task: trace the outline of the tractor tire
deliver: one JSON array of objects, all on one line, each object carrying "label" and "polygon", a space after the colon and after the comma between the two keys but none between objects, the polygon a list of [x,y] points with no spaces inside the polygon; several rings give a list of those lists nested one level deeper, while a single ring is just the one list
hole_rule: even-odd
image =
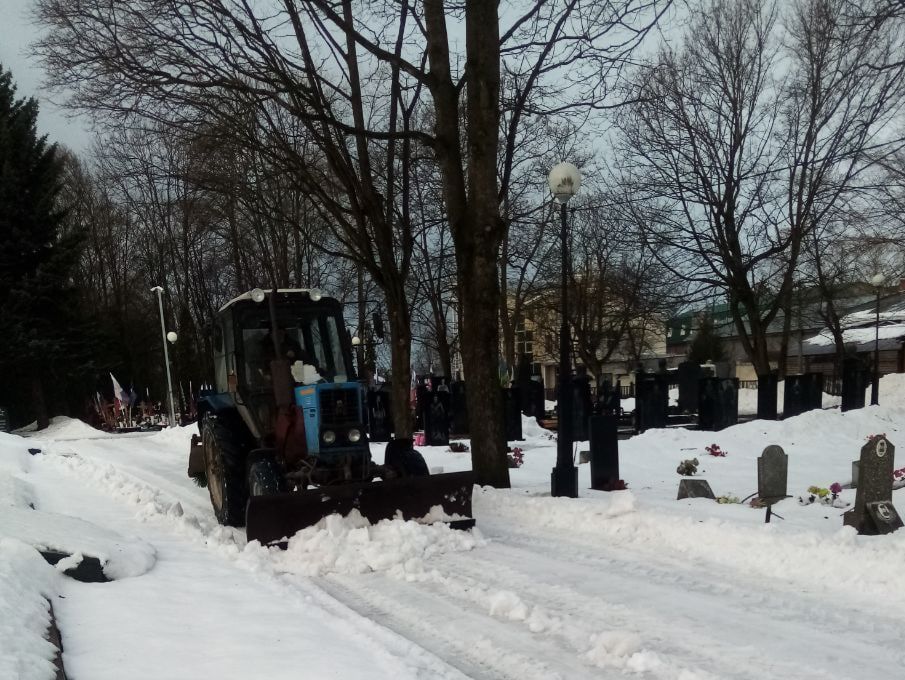
[{"label": "tractor tire", "polygon": [[410,477],[425,477],[430,475],[428,467],[421,453],[413,449],[404,452],[401,457],[401,464],[403,476]]},{"label": "tractor tire", "polygon": [[213,510],[220,524],[237,527],[244,526],[248,491],[246,482],[245,451],[235,435],[228,426],[213,416],[207,415],[202,424],[202,444],[204,449],[205,471]]},{"label": "tractor tire", "polygon": [[282,475],[280,468],[272,456],[266,455],[257,455],[249,458],[247,481],[249,497],[265,496],[279,493],[283,490]]}]

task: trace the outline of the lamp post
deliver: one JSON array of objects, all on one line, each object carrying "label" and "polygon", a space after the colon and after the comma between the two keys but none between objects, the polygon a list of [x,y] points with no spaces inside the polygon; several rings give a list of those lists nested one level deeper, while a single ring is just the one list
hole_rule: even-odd
[{"label": "lamp post", "polygon": [[578,192],[581,182],[581,176],[576,166],[570,163],[559,163],[549,172],[548,183],[552,195],[560,205],[561,227],[561,306],[560,353],[558,385],[558,405],[557,460],[551,474],[551,496],[578,497],[578,471],[573,459],[572,422],[572,391],[570,349],[570,336],[568,316],[568,282],[569,260],[567,220],[567,202]]},{"label": "lamp post", "polygon": [[879,331],[880,309],[880,299],[881,287],[885,279],[883,274],[878,273],[872,277],[871,282],[876,290],[875,323],[875,337],[874,360],[873,372],[871,390],[871,405],[878,405],[879,401],[879,382],[880,378],[879,367]]},{"label": "lamp post", "polygon": [[173,331],[168,335],[165,329],[164,315],[163,311],[162,296],[163,288],[160,286],[156,286],[151,289],[152,292],[156,292],[158,298],[162,337],[164,352],[167,381],[170,424],[171,427],[175,425],[175,414],[172,385],[168,352],[167,341],[175,343],[177,336]]}]

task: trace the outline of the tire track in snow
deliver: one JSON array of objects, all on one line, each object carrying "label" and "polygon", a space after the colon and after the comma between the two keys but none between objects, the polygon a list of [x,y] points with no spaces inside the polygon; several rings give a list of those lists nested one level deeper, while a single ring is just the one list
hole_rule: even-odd
[{"label": "tire track in snow", "polygon": [[101,495],[109,502],[133,508],[138,505],[140,510],[125,522],[138,524],[153,521],[156,528],[163,529],[174,543],[183,540],[196,541],[214,559],[231,564],[238,571],[256,579],[258,586],[286,605],[303,613],[313,602],[332,619],[328,624],[350,639],[360,639],[426,680],[468,680],[455,666],[373,619],[331,597],[309,579],[288,576],[273,567],[264,550],[243,552],[244,538],[241,531],[172,510],[186,500],[178,494],[174,496],[146,483],[142,476],[123,471],[111,463],[94,461],[75,454],[44,454],[40,460],[62,474],[89,482],[90,488],[83,487],[79,493]]}]

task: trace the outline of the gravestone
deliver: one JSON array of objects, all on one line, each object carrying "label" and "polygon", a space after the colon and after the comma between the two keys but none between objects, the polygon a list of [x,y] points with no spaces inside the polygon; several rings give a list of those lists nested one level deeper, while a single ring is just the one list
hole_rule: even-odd
[{"label": "gravestone", "polygon": [[857,488],[858,482],[860,461],[852,461],[852,477],[851,488]]},{"label": "gravestone", "polygon": [[876,529],[875,533],[879,535],[891,533],[904,526],[901,518],[894,507],[891,502],[883,501],[878,501],[866,504],[868,513]]},{"label": "gravestone", "polygon": [[688,498],[702,498],[715,499],[715,496],[708,482],[704,479],[684,478],[680,480],[677,497],[677,501]]},{"label": "gravestone", "polygon": [[799,415],[810,410],[822,408],[823,373],[807,373],[803,374],[786,376],[784,389],[783,418]]},{"label": "gravestone", "polygon": [[703,377],[701,367],[698,363],[690,361],[684,361],[678,365],[677,369],[678,387],[679,394],[678,399],[678,409],[680,413],[693,413],[697,411],[698,407],[698,389],[699,385],[698,381]]},{"label": "gravestone", "polygon": [[467,411],[466,392],[466,382],[458,380],[451,384],[450,389],[450,418],[451,422],[450,427],[452,433],[458,436],[467,436],[469,431]]},{"label": "gravestone", "polygon": [[765,448],[762,454],[757,460],[758,486],[758,497],[762,503],[771,504],[788,497],[787,491],[788,471],[788,456],[779,445],[770,445]]},{"label": "gravestone", "polygon": [[528,393],[530,389],[529,384],[531,381],[531,365],[526,354],[521,354],[516,372],[516,379],[513,386],[518,388],[522,397],[521,402],[521,408],[524,415],[536,417],[535,413],[528,411],[533,411],[534,404],[527,398]]},{"label": "gravestone", "polygon": [[523,402],[523,413],[531,417],[538,418],[543,418],[545,414],[545,402],[544,385],[542,381],[533,379],[528,381],[526,390],[522,394]]},{"label": "gravestone", "polygon": [[700,430],[713,431],[718,431],[738,423],[738,386],[739,382],[737,378],[702,378],[699,382],[698,426]]},{"label": "gravestone", "polygon": [[618,416],[612,415],[593,416],[589,419],[590,441],[590,464],[591,488],[596,490],[613,491],[620,479],[619,474],[618,439]]},{"label": "gravestone", "polygon": [[507,441],[515,441],[523,439],[522,428],[520,394],[518,388],[503,388],[504,404],[504,420],[506,436]]},{"label": "gravestone", "polygon": [[416,430],[426,430],[426,419],[425,415],[431,401],[431,392],[427,386],[423,384],[422,380],[419,377],[416,389]]},{"label": "gravestone", "polygon": [[856,496],[854,507],[844,514],[844,525],[855,527],[859,534],[874,535],[889,528],[888,522],[881,517],[886,526],[878,526],[876,518],[880,512],[886,515],[886,510],[880,510],[876,503],[884,503],[892,506],[892,489],[895,447],[882,435],[871,438],[861,449]]},{"label": "gravestone", "polygon": [[588,420],[592,414],[592,403],[589,379],[585,373],[579,373],[572,379],[572,410],[573,414],[572,423],[572,441],[587,441],[589,437],[588,428]]},{"label": "gravestone", "polygon": [[757,419],[776,420],[778,412],[778,376],[776,372],[768,373],[770,374],[758,376],[757,399]]},{"label": "gravestone", "polygon": [[664,374],[651,374],[637,373],[635,385],[635,428],[638,433],[643,432],[648,429],[666,427],[668,416],[668,377]]},{"label": "gravestone", "polygon": [[438,390],[430,393],[429,401],[424,412],[424,422],[425,444],[431,446],[444,446],[449,444],[449,408],[450,398],[449,391]]},{"label": "gravestone", "polygon": [[728,361],[718,361],[713,363],[714,369],[715,377],[720,378],[726,379],[731,377],[732,369],[732,364]]},{"label": "gravestone", "polygon": [[865,407],[865,394],[869,381],[869,375],[865,372],[863,362],[854,352],[848,351],[843,360],[841,406],[843,412]]},{"label": "gravestone", "polygon": [[367,395],[369,436],[371,442],[385,442],[390,440],[393,428],[390,394],[383,390],[370,390]]}]

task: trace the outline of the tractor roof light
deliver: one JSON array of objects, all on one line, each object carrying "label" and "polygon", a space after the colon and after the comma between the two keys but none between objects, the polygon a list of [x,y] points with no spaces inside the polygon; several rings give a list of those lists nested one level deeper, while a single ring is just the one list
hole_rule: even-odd
[{"label": "tractor roof light", "polygon": [[356,443],[361,440],[361,434],[360,430],[356,429],[350,429],[347,435],[349,442]]},{"label": "tractor roof light", "polygon": [[336,440],[336,436],[334,432],[330,430],[325,430],[322,435],[322,439],[325,444],[333,444]]},{"label": "tractor roof light", "polygon": [[250,293],[251,298],[254,302],[259,303],[263,302],[266,297],[266,292],[259,288],[254,288]]},{"label": "tractor roof light", "polygon": [[313,288],[309,290],[309,297],[313,302],[317,302],[321,300],[322,296],[322,291],[317,288]]}]

